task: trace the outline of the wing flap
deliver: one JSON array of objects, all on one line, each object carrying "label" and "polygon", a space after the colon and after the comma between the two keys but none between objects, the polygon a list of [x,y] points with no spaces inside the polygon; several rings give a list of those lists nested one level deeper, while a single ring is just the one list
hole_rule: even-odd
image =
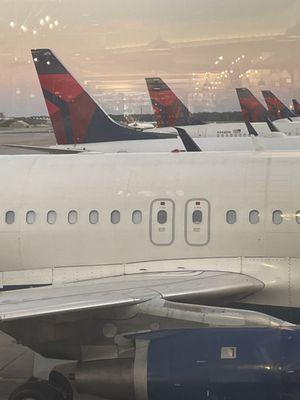
[{"label": "wing flap", "polygon": [[241,299],[263,289],[264,285],[259,281],[251,277],[242,274],[214,271],[185,271],[181,272],[149,273],[124,275],[101,279],[57,286],[20,290],[12,292],[5,292],[0,295],[0,321],[8,321],[31,317],[39,317],[47,315],[60,314],[91,309],[102,309],[142,303],[151,299],[158,298],[180,302],[201,302],[206,304],[215,303],[221,304],[225,301]]}]

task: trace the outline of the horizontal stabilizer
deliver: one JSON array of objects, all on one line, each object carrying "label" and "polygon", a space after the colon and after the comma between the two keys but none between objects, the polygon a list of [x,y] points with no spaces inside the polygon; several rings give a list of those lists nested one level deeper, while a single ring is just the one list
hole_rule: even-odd
[{"label": "horizontal stabilizer", "polygon": [[187,152],[202,152],[202,150],[200,148],[187,132],[183,129],[178,127],[176,127],[176,129],[182,141]]},{"label": "horizontal stabilizer", "polygon": [[8,144],[2,146],[6,147],[15,148],[24,150],[28,150],[40,152],[50,154],[78,154],[83,152],[86,150],[80,149],[76,150],[76,149],[66,149],[51,147],[32,146],[28,145],[20,145]]}]

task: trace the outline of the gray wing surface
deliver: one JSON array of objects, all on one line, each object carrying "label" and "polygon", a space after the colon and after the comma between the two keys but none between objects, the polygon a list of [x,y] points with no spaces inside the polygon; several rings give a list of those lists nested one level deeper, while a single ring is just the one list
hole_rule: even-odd
[{"label": "gray wing surface", "polygon": [[243,274],[213,271],[186,271],[178,272],[132,274],[62,285],[6,292],[0,294],[0,318],[2,322],[49,315],[76,312],[85,310],[102,309],[139,304],[155,299],[160,299],[184,303],[195,302],[208,304],[212,302],[232,301],[241,299],[263,289],[264,286],[262,282]]}]

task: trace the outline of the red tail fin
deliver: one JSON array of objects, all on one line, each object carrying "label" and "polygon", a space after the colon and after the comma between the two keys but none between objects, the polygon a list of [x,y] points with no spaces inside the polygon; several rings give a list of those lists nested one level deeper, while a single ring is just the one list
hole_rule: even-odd
[{"label": "red tail fin", "polygon": [[300,106],[299,102],[295,99],[293,99],[293,103],[294,111],[297,116],[300,116]]},{"label": "red tail fin", "polygon": [[163,127],[191,125],[202,125],[206,123],[193,117],[190,112],[187,108],[182,102],[161,78],[146,78],[146,81],[153,109],[158,127]]},{"label": "red tail fin", "polygon": [[274,119],[291,118],[296,117],[296,114],[291,111],[288,107],[269,90],[263,90],[262,93],[267,104],[269,111]]},{"label": "red tail fin", "polygon": [[247,122],[265,122],[269,118],[271,119],[268,111],[255,96],[251,93],[249,89],[245,88],[238,88],[236,89],[241,108],[243,115],[244,120]]},{"label": "red tail fin", "polygon": [[52,52],[50,49],[39,49],[37,50],[32,50],[32,54],[48,110],[58,144],[73,144],[103,142],[130,140],[168,138],[166,134],[137,132],[133,129],[131,129],[121,126],[111,119],[74,78]]}]

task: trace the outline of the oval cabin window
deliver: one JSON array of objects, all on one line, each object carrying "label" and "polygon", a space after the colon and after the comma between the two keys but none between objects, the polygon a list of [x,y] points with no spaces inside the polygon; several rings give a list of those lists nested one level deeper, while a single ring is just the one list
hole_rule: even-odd
[{"label": "oval cabin window", "polygon": [[7,211],[5,215],[5,222],[8,224],[13,224],[15,221],[15,212],[13,211]]},{"label": "oval cabin window", "polygon": [[281,210],[277,210],[273,212],[272,220],[274,224],[278,225],[282,223],[283,221],[283,214]]},{"label": "oval cabin window", "polygon": [[226,216],[226,220],[228,224],[235,224],[237,220],[237,214],[235,210],[229,210],[228,212],[227,210]]},{"label": "oval cabin window", "polygon": [[142,212],[139,210],[135,210],[132,214],[132,220],[133,224],[141,224],[142,222]]},{"label": "oval cabin window", "polygon": [[157,222],[160,224],[165,224],[167,221],[167,212],[164,210],[160,210],[157,214]]},{"label": "oval cabin window", "polygon": [[97,224],[99,221],[99,212],[96,210],[92,210],[89,214],[89,220],[90,224]]},{"label": "oval cabin window", "polygon": [[29,211],[28,211],[26,215],[26,223],[29,224],[34,224],[36,219],[36,215],[35,211],[31,211],[33,210]]},{"label": "oval cabin window", "polygon": [[252,210],[251,212],[250,210],[249,217],[249,222],[252,224],[258,224],[260,220],[260,215],[258,210]]},{"label": "oval cabin window", "polygon": [[111,223],[114,224],[118,224],[120,221],[120,211],[116,210],[114,210],[111,214]]},{"label": "oval cabin window", "polygon": [[192,220],[194,224],[201,224],[203,219],[203,215],[201,210],[195,210],[192,215]]},{"label": "oval cabin window", "polygon": [[69,224],[76,224],[78,219],[78,215],[77,211],[73,210],[68,213],[68,220]]},{"label": "oval cabin window", "polygon": [[57,217],[56,211],[52,210],[48,212],[47,215],[47,223],[50,224],[55,224]]}]

